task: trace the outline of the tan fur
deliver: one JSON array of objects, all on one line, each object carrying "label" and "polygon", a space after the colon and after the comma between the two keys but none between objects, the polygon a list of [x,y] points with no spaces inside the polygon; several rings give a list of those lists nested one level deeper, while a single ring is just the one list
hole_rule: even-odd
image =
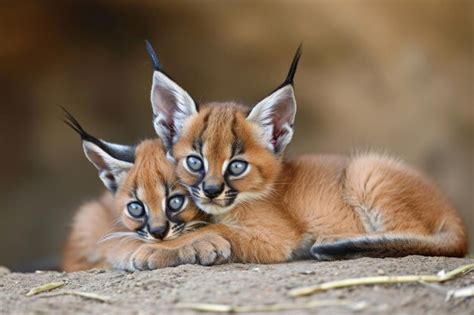
[{"label": "tan fur", "polygon": [[465,256],[467,249],[466,233],[462,222],[457,213],[441,195],[431,182],[417,171],[390,158],[375,154],[362,154],[351,157],[328,155],[303,156],[289,161],[283,162],[260,143],[256,131],[258,126],[245,120],[245,113],[240,106],[231,103],[200,105],[200,111],[186,122],[181,137],[173,147],[173,154],[178,162],[177,173],[187,186],[197,185],[198,178],[184,168],[186,156],[195,151],[193,144],[200,141],[203,145],[202,152],[209,166],[205,179],[221,182],[225,180],[221,171],[224,163],[230,159],[233,145],[240,140],[245,148],[242,156],[251,166],[250,172],[242,178],[230,181],[232,186],[239,191],[239,196],[231,208],[222,208],[217,200],[214,205],[209,205],[200,197],[195,198],[198,206],[214,214],[215,223],[188,235],[199,238],[209,232],[218,233],[231,243],[234,261],[243,262],[274,263],[286,261],[303,256],[309,256],[309,250],[314,241],[316,250],[320,245],[335,244],[342,240],[359,240],[364,237],[367,242],[373,239],[387,243],[387,251],[382,254],[379,247],[376,255],[398,256],[411,254],[457,256]]},{"label": "tan fur", "polygon": [[107,193],[96,201],[90,202],[84,205],[77,211],[72,225],[72,229],[65,247],[61,269],[65,271],[72,271],[83,270],[93,268],[106,267],[107,263],[102,252],[106,248],[98,248],[97,243],[105,234],[110,232],[114,226],[113,222],[117,217],[113,208],[113,199],[110,193]]},{"label": "tan fur", "polygon": [[[140,200],[147,205],[153,224],[162,224],[169,220],[162,206],[163,201],[166,197],[166,185],[173,194],[177,193],[186,194],[185,189],[178,185],[174,172],[175,166],[166,159],[164,148],[159,140],[148,140],[143,142],[137,147],[134,167],[130,169],[115,195],[107,193],[99,199],[86,204],[77,211],[65,249],[62,265],[62,270],[73,271],[88,269],[96,267],[135,270],[139,267],[143,268],[147,261],[142,261],[139,257],[145,257],[150,248],[169,250],[176,243],[172,241],[148,240],[142,240],[137,236],[118,238],[102,241],[103,237],[113,232],[128,232],[132,234],[142,224],[125,215],[124,210],[128,202],[134,199],[134,194],[139,195]],[[212,264],[222,262],[230,255],[228,242],[217,235],[207,235],[204,242],[195,241],[189,247],[176,249],[175,254],[185,260]],[[189,224],[190,229],[192,223],[206,220],[206,216],[195,207],[192,202],[188,202],[185,208],[173,218]],[[157,258],[164,260],[157,265],[166,266],[166,261],[172,258],[171,253]],[[215,252],[209,249],[209,244],[214,243],[219,244],[221,252]]]}]

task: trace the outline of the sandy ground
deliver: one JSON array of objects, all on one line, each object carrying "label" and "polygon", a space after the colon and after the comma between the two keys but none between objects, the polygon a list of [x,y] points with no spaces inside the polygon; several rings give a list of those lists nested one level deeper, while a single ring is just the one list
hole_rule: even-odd
[{"label": "sandy ground", "polygon": [[[32,274],[13,273],[0,269],[0,313],[86,313],[194,314],[194,311],[178,309],[179,304],[192,302],[240,305],[251,305],[281,303],[305,304],[310,301],[333,299],[344,301],[365,302],[356,305],[366,305],[359,311],[343,306],[320,307],[306,310],[279,312],[286,314],[348,314],[356,312],[362,314],[474,314],[474,298],[468,298],[445,301],[446,290],[474,284],[474,271],[439,286],[430,286],[420,283],[388,286],[382,285],[334,290],[309,297],[289,298],[288,294],[289,290],[296,287],[320,283],[325,281],[364,276],[414,274],[433,274],[443,269],[450,270],[465,264],[474,263],[474,259],[411,256],[397,259],[372,259],[366,258],[348,261],[326,262],[305,261],[285,264],[271,265],[236,264],[208,267],[188,265],[146,272],[127,273],[98,270],[74,273],[45,272]],[[50,292],[30,297],[24,296],[30,289],[50,282],[65,281],[66,285]],[[67,290],[72,290],[95,293],[110,298],[109,302],[101,302],[80,297],[60,294]]]}]

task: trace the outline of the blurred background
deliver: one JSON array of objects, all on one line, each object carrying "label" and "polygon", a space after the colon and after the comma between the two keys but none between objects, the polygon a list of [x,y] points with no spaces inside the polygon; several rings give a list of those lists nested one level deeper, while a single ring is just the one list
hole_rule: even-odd
[{"label": "blurred background", "polygon": [[98,0],[90,1],[0,1],[0,118],[1,156],[0,264],[18,270],[35,263],[52,262],[59,257],[73,214],[78,206],[102,193],[103,188],[95,170],[84,157],[78,136],[61,122],[58,105],[68,108],[93,135],[115,142],[130,143],[153,136],[149,98],[152,71],[144,46],[144,39],[151,40],[166,71],[198,100],[236,100],[252,106],[283,81],[296,48],[300,42],[304,42],[304,52],[296,78],[296,95],[299,106],[296,121],[296,133],[288,154],[327,152],[351,153],[361,149],[374,149],[398,156],[429,174],[458,208],[470,230],[472,254],[474,250],[474,182],[473,29],[473,5],[468,1],[171,1],[139,1]]}]

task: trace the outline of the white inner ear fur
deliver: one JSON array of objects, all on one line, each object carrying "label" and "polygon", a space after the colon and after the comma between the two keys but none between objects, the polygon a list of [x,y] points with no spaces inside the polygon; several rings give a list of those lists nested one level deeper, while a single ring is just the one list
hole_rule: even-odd
[{"label": "white inner ear fur", "polygon": [[122,181],[125,174],[132,166],[133,168],[133,163],[128,162],[119,160],[111,156],[94,143],[86,141],[83,141],[83,147],[85,154],[88,159],[99,171],[99,176],[100,178],[108,189],[114,191],[117,187]]},{"label": "white inner ear fur", "polygon": [[[166,139],[174,143],[186,120],[191,116],[198,113],[194,101],[186,91],[164,74],[156,70],[153,75],[153,80],[151,92],[151,100],[153,111],[155,117],[153,123],[156,132],[161,139]],[[173,135],[170,129],[171,127],[175,133]]]},{"label": "white inner ear fur", "polygon": [[285,85],[268,96],[257,104],[248,115],[247,120],[257,123],[260,127],[261,131],[259,137],[265,146],[277,154],[281,153],[291,140],[293,133],[293,127],[296,111],[296,101],[294,95],[294,91],[292,85]]}]

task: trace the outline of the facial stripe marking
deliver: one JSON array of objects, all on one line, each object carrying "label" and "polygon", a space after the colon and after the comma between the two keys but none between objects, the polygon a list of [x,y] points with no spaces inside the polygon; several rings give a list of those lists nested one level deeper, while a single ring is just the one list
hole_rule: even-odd
[{"label": "facial stripe marking", "polygon": [[203,156],[202,150],[203,144],[202,138],[200,137],[196,139],[195,139],[192,146],[195,151],[198,152],[199,152],[200,155]]},{"label": "facial stripe marking", "polygon": [[[211,112],[210,111],[204,116],[202,125],[204,126],[199,133],[198,138],[201,139],[202,139],[203,135],[205,132],[208,126],[208,122],[209,118]],[[202,143],[202,140],[201,141]]]},{"label": "facial stripe marking", "polygon": [[207,158],[203,157],[202,159],[204,164],[204,173],[207,173],[209,169],[209,164]]},{"label": "facial stripe marking", "polygon": [[165,198],[162,199],[162,210],[165,214],[166,213],[166,209],[167,197],[169,195],[166,195]]},{"label": "facial stripe marking", "polygon": [[225,175],[227,170],[227,168],[229,164],[229,160],[225,160],[222,167],[222,175]]},{"label": "facial stripe marking", "polygon": [[237,155],[243,154],[245,153],[244,146],[243,142],[241,140],[237,139],[235,139],[232,145],[232,153],[231,158],[235,157]]}]

